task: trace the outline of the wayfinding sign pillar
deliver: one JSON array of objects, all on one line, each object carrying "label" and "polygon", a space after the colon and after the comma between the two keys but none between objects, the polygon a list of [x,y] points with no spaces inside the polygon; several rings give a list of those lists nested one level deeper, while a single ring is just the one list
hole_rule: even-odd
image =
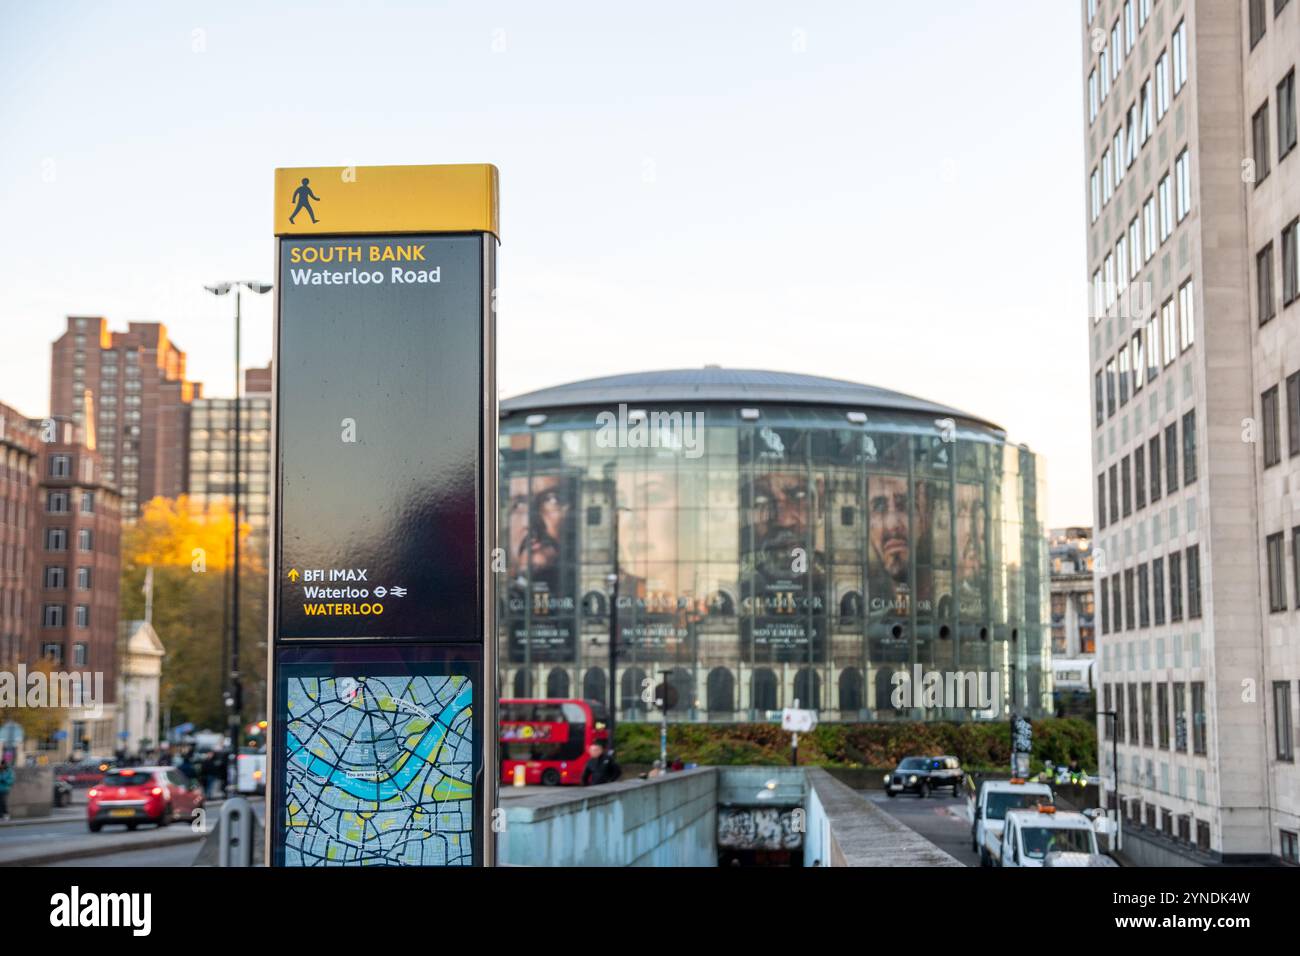
[{"label": "wayfinding sign pillar", "polygon": [[489,165],[277,169],[275,179],[276,293],[273,540],[270,627],[267,861],[278,866],[385,865],[491,865],[495,856],[491,820],[496,801],[496,682],[494,605],[487,551],[496,539],[496,401],[493,300],[498,235],[497,170]]}]

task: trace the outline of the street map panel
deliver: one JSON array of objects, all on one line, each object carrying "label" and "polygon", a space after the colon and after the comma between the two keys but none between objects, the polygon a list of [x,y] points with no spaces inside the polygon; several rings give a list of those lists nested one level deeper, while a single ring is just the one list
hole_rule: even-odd
[{"label": "street map panel", "polygon": [[465,676],[294,677],[287,680],[285,866],[359,865],[472,866],[473,786],[472,682]]}]

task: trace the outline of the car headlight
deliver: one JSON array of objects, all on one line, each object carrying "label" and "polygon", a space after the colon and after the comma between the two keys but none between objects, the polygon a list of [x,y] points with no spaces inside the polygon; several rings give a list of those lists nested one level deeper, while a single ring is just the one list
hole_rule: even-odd
[{"label": "car headlight", "polygon": [[908,779],[909,784],[913,784],[917,782],[917,775],[911,775]]},{"label": "car headlight", "polygon": [[883,779],[886,784],[888,784],[889,783],[891,779],[889,774],[886,774]]}]

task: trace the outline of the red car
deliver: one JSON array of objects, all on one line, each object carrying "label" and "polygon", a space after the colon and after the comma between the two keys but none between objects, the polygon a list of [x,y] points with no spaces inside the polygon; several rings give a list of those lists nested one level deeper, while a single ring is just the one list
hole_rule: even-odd
[{"label": "red car", "polygon": [[175,767],[115,768],[106,773],[102,781],[88,791],[87,817],[89,830],[97,833],[106,823],[122,823],[132,831],[142,822],[156,823],[160,828],[178,819],[189,820],[194,810],[204,805],[203,793],[196,781],[190,781]]}]

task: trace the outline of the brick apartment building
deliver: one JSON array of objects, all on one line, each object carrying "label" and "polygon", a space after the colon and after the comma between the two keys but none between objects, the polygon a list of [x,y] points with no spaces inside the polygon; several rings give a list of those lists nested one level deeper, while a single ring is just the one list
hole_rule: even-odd
[{"label": "brick apartment building", "polygon": [[169,338],[165,324],[129,322],[127,332],[111,332],[103,317],[68,316],[66,331],[53,343],[51,373],[51,414],[84,424],[87,414],[84,395],[89,390],[97,407],[96,431],[106,479],[120,489],[123,517],[130,522],[139,516],[141,506],[155,496],[173,498],[187,491],[189,414],[191,401],[201,395],[201,385],[186,380],[186,355]]}]

